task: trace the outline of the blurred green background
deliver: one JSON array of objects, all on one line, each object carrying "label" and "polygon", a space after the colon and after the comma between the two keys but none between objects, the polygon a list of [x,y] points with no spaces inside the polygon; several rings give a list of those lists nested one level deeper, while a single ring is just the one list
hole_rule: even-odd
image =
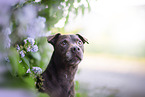
[{"label": "blurred green background", "polygon": [[131,1],[127,0],[98,0],[96,1],[90,1],[91,12],[84,15],[83,17],[80,15],[65,27],[66,31],[77,29],[87,38],[90,44],[85,46],[85,50],[84,59],[79,66],[80,70],[80,74],[76,75],[76,80],[80,81],[80,88],[79,92],[83,93],[83,97],[144,97],[145,95],[144,91],[145,83],[145,27],[144,29],[145,23],[145,1],[135,0]]}]

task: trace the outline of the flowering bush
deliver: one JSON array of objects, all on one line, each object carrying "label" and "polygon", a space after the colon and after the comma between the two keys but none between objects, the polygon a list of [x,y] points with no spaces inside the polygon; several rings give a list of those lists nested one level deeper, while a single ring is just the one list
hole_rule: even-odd
[{"label": "flowering bush", "polygon": [[[49,52],[51,51],[50,47],[47,43],[47,41],[46,37],[52,32],[50,31],[59,20],[63,19],[66,24],[69,20],[69,15],[74,12],[77,16],[78,11],[82,9],[82,13],[84,13],[85,6],[86,8],[90,8],[88,1],[89,0],[86,0],[86,3],[82,2],[81,1],[81,0],[31,0],[0,0],[0,86],[14,87],[25,88],[32,90],[36,92],[37,91],[35,86],[36,78],[46,67],[48,64],[51,53]],[[43,96],[45,95],[39,93],[38,96]],[[0,94],[1,97],[4,94]]]}]

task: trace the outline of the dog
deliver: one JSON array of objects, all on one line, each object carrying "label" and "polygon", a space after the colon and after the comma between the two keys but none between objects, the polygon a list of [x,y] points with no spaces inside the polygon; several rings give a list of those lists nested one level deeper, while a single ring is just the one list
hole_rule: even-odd
[{"label": "dog", "polygon": [[[40,88],[39,89],[40,92],[44,92],[48,94],[51,97],[75,97],[74,82],[74,77],[78,67],[78,65],[81,61],[83,57],[84,48],[83,44],[86,43],[88,43],[87,39],[86,39],[79,34],[73,35],[62,35],[59,33],[56,34],[51,36],[50,36],[46,39],[49,41],[47,42],[52,44],[54,48],[54,52],[53,53],[49,64],[45,71],[41,74],[42,78],[41,83],[42,81],[42,87]],[[38,79],[37,82],[37,88],[40,84],[40,79]]]}]

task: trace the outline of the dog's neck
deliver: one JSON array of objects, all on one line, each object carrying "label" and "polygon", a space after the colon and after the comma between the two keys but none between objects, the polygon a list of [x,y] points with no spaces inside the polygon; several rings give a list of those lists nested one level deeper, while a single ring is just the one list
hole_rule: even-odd
[{"label": "dog's neck", "polygon": [[[51,67],[51,70],[52,68],[58,77],[59,79],[59,76],[63,76],[68,79],[73,80],[78,67],[78,64],[77,64],[72,65],[71,63],[71,65],[67,63],[65,63],[62,61],[62,57],[56,54],[55,51],[54,51],[52,55],[52,57],[49,64],[50,66],[48,67]],[[53,61],[56,60],[58,61]]]},{"label": "dog's neck", "polygon": [[[69,64],[65,64],[61,61],[61,57],[55,54],[55,52],[53,52],[53,54],[49,64],[47,68],[45,73],[47,73],[45,74],[51,76],[54,81],[55,79],[55,82],[58,82],[60,87],[62,87],[66,93],[70,93],[68,92],[72,90],[71,89],[74,85],[74,77],[77,70],[78,66],[77,64],[74,64],[74,66],[70,65],[69,67]],[[55,61],[56,60],[58,61]]]}]

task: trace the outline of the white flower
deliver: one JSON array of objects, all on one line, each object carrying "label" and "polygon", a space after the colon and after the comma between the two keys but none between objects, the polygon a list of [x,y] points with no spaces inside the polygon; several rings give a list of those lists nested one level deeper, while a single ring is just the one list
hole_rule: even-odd
[{"label": "white flower", "polygon": [[37,11],[35,6],[29,4],[29,5],[24,6],[23,8],[18,10],[16,14],[16,16],[17,22],[18,22],[22,25],[26,25],[32,22],[33,20],[34,19],[35,19],[37,15]]},{"label": "white flower", "polygon": [[31,52],[37,52],[38,50],[38,46],[36,45],[34,45],[31,50]]},{"label": "white flower", "polygon": [[40,2],[42,0],[35,0],[35,2]]},{"label": "white flower", "polygon": [[21,60],[18,62],[21,63],[23,61]]},{"label": "white flower", "polygon": [[30,69],[28,69],[26,73],[31,73]]},{"label": "white flower", "polygon": [[[36,74],[41,74],[42,73],[42,69],[39,67],[33,67],[31,70]],[[28,69],[26,73],[31,73],[30,69]]]},{"label": "white flower", "polygon": [[34,67],[33,66],[32,71],[34,71],[35,74],[41,74],[42,73],[42,69],[39,67]]},{"label": "white flower", "polygon": [[31,44],[33,46],[35,42],[34,38],[27,37],[29,38],[27,38],[28,40]]},{"label": "white flower", "polygon": [[25,38],[24,43],[27,44],[27,39],[26,40]]},{"label": "white flower", "polygon": [[18,52],[20,49],[19,45],[18,46],[18,43],[16,48]]},{"label": "white flower", "polygon": [[25,55],[23,50],[21,51],[20,52],[20,53],[22,59]]},{"label": "white flower", "polygon": [[17,21],[15,22],[18,22],[20,25],[18,29],[18,32],[19,36],[26,37],[34,37],[32,38],[40,37],[44,37],[41,35],[44,35],[45,31],[44,33],[45,27],[45,25],[46,19],[43,17],[38,16],[37,18],[37,10],[36,6],[30,5],[28,5],[24,7],[23,8],[18,10],[16,16]]},{"label": "white flower", "polygon": [[37,21],[38,25],[39,25],[40,29],[44,29],[45,27],[46,18],[42,17],[39,16],[36,21]]},{"label": "white flower", "polygon": [[27,48],[27,52],[30,52],[31,50],[30,46]]},{"label": "white flower", "polygon": [[25,42],[23,43],[27,44],[27,39],[29,43],[30,42],[32,46],[33,46],[35,42],[34,38],[29,37],[23,41]]},{"label": "white flower", "polygon": [[27,25],[25,34],[30,37],[36,38],[37,37],[42,37],[43,36],[45,27],[45,23],[46,19],[44,17],[40,17],[39,15],[39,17],[32,20],[32,22]]}]

